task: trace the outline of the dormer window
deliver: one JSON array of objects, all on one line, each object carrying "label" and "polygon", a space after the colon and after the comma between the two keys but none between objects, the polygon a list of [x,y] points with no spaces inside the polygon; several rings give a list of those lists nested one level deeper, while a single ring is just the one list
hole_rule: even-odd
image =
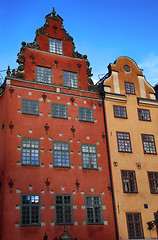
[{"label": "dormer window", "polygon": [[49,49],[51,53],[62,54],[63,53],[62,48],[62,41],[58,39],[50,38],[49,39]]}]

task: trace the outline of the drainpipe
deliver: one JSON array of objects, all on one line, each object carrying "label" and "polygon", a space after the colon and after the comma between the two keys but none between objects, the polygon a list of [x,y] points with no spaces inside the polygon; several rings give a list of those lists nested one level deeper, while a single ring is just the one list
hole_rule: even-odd
[{"label": "drainpipe", "polygon": [[104,121],[105,132],[106,138],[107,149],[108,159],[109,170],[110,176],[111,189],[112,195],[113,210],[114,212],[114,218],[116,233],[116,240],[119,240],[119,235],[117,221],[116,213],[115,200],[114,195],[113,182],[112,178],[111,163],[110,158],[109,143],[108,139],[107,126],[106,118],[105,113],[105,103],[104,105],[105,91],[104,93],[103,91],[102,96],[103,111]]}]

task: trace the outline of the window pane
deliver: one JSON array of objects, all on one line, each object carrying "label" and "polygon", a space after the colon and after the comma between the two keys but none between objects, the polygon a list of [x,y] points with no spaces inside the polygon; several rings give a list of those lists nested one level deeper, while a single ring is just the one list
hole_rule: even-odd
[{"label": "window pane", "polygon": [[118,106],[114,106],[114,116],[120,118],[127,118],[126,109],[126,107]]},{"label": "window pane", "polygon": [[77,73],[70,72],[66,71],[63,71],[63,82],[64,86],[76,88],[78,87],[78,84]]},{"label": "window pane", "polygon": [[131,94],[135,94],[135,92],[134,83],[126,82],[125,83],[125,87],[126,93]]},{"label": "window pane", "polygon": [[120,152],[131,152],[131,146],[129,133],[117,132],[118,149]]},{"label": "window pane", "polygon": [[82,167],[84,168],[97,169],[97,157],[96,146],[94,145],[87,145],[83,144],[81,145],[82,157]]},{"label": "window pane", "polygon": [[150,114],[149,110],[142,109],[138,109],[138,112],[139,120],[148,121],[152,120],[150,118]]},{"label": "window pane", "polygon": [[73,224],[73,219],[72,196],[70,195],[66,195],[62,194],[64,195],[55,195],[55,202],[56,218],[56,224]]},{"label": "window pane", "polygon": [[39,109],[39,105],[38,101],[31,100],[27,99],[22,99],[22,113],[27,114],[38,115]]},{"label": "window pane", "polygon": [[52,109],[52,117],[63,118],[67,118],[67,105],[61,104],[52,103],[51,107]]},{"label": "window pane", "polygon": [[129,234],[129,238],[133,238],[142,239],[143,237],[143,232],[142,228],[141,217],[140,213],[127,213],[126,215],[127,219],[128,229]]},{"label": "window pane", "polygon": [[44,67],[36,66],[36,77],[38,82],[49,83],[51,83],[51,69],[49,68]]},{"label": "window pane", "polygon": [[58,54],[62,54],[62,41],[58,39],[49,38],[49,48],[50,52]]},{"label": "window pane", "polygon": [[148,172],[148,174],[150,189],[151,193],[158,193],[158,172]]},{"label": "window pane", "polygon": [[39,165],[40,157],[39,140],[29,139],[22,139],[22,160],[21,158],[22,164],[29,165]]},{"label": "window pane", "polygon": [[123,189],[125,193],[135,193],[137,192],[137,188],[136,181],[135,171],[123,170],[121,171],[123,184]]},{"label": "window pane", "polygon": [[31,195],[23,194],[21,196],[21,225],[39,225],[40,223],[40,197],[39,195],[35,195],[29,194]]},{"label": "window pane", "polygon": [[84,121],[93,122],[94,120],[93,113],[93,109],[89,108],[79,107],[79,119],[80,121]]},{"label": "window pane", "polygon": [[53,142],[53,146],[54,152],[53,156],[54,166],[59,167],[70,167],[70,162],[69,157],[70,159],[69,152],[69,143],[65,142]]},{"label": "window pane", "polygon": [[102,206],[101,201],[101,197],[99,196],[86,196],[85,199],[86,206],[87,220],[87,224],[101,224],[103,223]]},{"label": "window pane", "polygon": [[142,134],[142,140],[144,149],[144,153],[147,154],[156,154],[156,148],[155,144],[154,137],[153,135],[148,135]]}]

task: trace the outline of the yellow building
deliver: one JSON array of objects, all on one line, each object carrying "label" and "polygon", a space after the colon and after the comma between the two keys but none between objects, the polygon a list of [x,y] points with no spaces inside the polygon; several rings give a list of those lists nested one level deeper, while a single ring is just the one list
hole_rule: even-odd
[{"label": "yellow building", "polygon": [[[153,221],[156,219],[156,213],[158,210],[158,157],[157,153],[158,149],[158,102],[155,97],[155,91],[151,85],[146,80],[141,70],[133,60],[127,57],[119,57],[114,63],[108,66],[109,72],[97,83],[104,99],[104,103],[106,120],[106,126],[108,134],[109,150],[109,157],[113,182],[112,190],[114,191],[115,203],[118,226],[119,236],[120,239],[158,239],[158,228]],[[152,228],[150,231],[147,227]]]}]

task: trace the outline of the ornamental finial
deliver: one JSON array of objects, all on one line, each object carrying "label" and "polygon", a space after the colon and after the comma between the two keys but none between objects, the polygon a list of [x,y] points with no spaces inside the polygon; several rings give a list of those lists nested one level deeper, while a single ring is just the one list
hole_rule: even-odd
[{"label": "ornamental finial", "polygon": [[56,12],[53,6],[53,11],[52,14],[54,18],[56,14]]}]

